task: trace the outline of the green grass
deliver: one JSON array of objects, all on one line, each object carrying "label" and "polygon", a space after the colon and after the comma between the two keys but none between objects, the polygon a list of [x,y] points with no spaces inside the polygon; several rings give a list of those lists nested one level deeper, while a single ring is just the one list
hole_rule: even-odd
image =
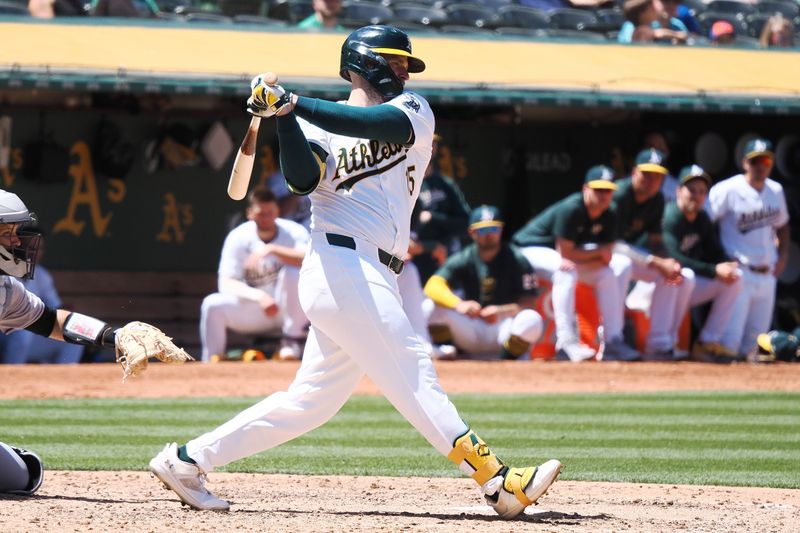
[{"label": "green grass", "polygon": [[[800,488],[800,393],[703,393],[593,394],[569,395],[456,395],[452,398],[460,413],[506,462],[522,466],[557,457],[567,466],[562,479],[756,486]],[[114,470],[145,470],[148,461],[168,441],[185,441],[215,427],[255,401],[252,397],[148,400],[128,399],[41,401],[0,401],[0,440],[37,451],[49,469]],[[285,445],[229,465],[227,471],[373,475],[458,476],[452,464],[435,452],[383,398],[353,397],[330,423]]]}]

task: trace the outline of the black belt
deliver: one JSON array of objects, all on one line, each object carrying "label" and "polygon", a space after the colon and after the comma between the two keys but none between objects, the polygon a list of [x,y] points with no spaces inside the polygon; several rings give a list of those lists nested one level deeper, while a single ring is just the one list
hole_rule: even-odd
[{"label": "black belt", "polygon": [[[378,258],[381,263],[387,266],[390,270],[399,275],[402,271],[404,266],[404,261],[397,257],[379,248],[378,249]],[[330,245],[343,247],[356,250],[356,241],[351,237],[333,233],[325,233],[327,240]]]},{"label": "black belt", "polygon": [[765,274],[770,272],[771,271],[771,267],[767,265],[756,266],[752,265],[747,265],[748,268],[753,272],[761,274]]}]

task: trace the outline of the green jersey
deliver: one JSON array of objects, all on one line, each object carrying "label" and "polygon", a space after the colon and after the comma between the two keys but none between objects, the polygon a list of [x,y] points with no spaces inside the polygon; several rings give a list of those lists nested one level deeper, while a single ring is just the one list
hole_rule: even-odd
[{"label": "green jersey", "polygon": [[[322,22],[318,20],[315,13],[313,13],[302,20],[297,24],[298,28],[305,29],[326,29],[322,24]],[[333,29],[338,30],[342,30],[345,28],[343,26],[337,23]]]},{"label": "green jersey", "polygon": [[600,244],[614,242],[616,234],[616,217],[610,209],[605,211],[595,219],[590,218],[585,206],[582,191],[572,194],[548,208],[530,221],[522,228],[513,235],[512,242],[518,246],[544,246],[554,248],[558,238],[571,241],[578,246],[591,243]]},{"label": "green jersey", "polygon": [[665,207],[663,222],[663,239],[665,248],[669,256],[679,261],[682,265],[690,268],[699,275],[713,279],[716,275],[716,264],[721,262],[730,261],[721,244],[717,230],[705,211],[700,211],[694,221],[690,222],[674,202]]},{"label": "green jersey", "polygon": [[647,236],[651,234],[661,234],[662,230],[661,224],[665,204],[663,194],[659,191],[656,195],[642,203],[637,203],[634,194],[631,177],[617,181],[618,188],[613,197],[612,208],[617,212],[617,234],[618,238],[630,244],[648,248]]},{"label": "green jersey", "polygon": [[536,294],[536,288],[534,272],[529,262],[516,247],[503,243],[498,253],[492,261],[484,263],[479,256],[477,246],[473,244],[454,255],[449,257],[436,274],[446,280],[450,289],[457,293],[465,300],[475,300],[483,306],[517,303],[522,296]]}]

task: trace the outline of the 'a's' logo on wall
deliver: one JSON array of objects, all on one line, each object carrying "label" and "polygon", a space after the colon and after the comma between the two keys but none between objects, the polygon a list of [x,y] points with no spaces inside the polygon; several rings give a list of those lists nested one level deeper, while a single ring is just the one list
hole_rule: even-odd
[{"label": "'a's' logo on wall", "polygon": [[192,225],[193,219],[192,206],[189,204],[178,203],[175,196],[172,192],[164,193],[164,202],[162,209],[164,216],[161,231],[155,236],[158,241],[169,243],[174,242],[180,244],[184,242],[188,227]]},{"label": "'a's' logo on wall", "polygon": [[[73,159],[68,172],[73,181],[72,189],[66,215],[56,223],[53,229],[54,233],[69,232],[76,236],[81,235],[87,223],[86,214],[91,223],[94,235],[98,237],[106,236],[109,223],[112,217],[112,212],[102,212],[96,178],[93,170],[90,151],[86,143],[78,140],[72,147],[70,153]],[[106,192],[106,198],[113,203],[119,203],[124,199],[126,192],[125,183],[120,179],[114,177],[107,180],[109,188]],[[84,205],[86,209],[78,209]]]}]

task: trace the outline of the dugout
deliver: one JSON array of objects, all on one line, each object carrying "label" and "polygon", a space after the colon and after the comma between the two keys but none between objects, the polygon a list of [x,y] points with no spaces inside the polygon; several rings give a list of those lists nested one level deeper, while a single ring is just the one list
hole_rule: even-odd
[{"label": "dugout", "polygon": [[[243,207],[225,196],[228,172],[248,120],[243,109],[250,76],[266,69],[278,71],[285,86],[308,95],[334,99],[345,96],[348,85],[337,77],[339,49],[346,33],[304,33],[291,30],[107,19],[35,21],[0,19],[0,127],[2,142],[0,169],[4,187],[20,194],[39,217],[48,235],[47,265],[55,270],[214,272],[223,238]],[[779,145],[775,175],[787,189],[795,244],[800,234],[800,140],[797,125],[800,114],[800,50],[776,51],[569,42],[519,38],[421,34],[413,37],[414,50],[429,66],[410,86],[431,100],[444,141],[439,164],[459,181],[470,203],[494,203],[504,208],[511,231],[550,203],[579,188],[586,167],[605,162],[624,175],[646,132],[663,131],[671,145],[669,167],[674,172],[702,155],[717,166],[709,169],[717,180],[735,173],[737,148],[748,135],[763,135]],[[264,181],[276,168],[273,125],[263,123],[253,183]],[[796,251],[779,292],[800,290],[800,253]]]}]

